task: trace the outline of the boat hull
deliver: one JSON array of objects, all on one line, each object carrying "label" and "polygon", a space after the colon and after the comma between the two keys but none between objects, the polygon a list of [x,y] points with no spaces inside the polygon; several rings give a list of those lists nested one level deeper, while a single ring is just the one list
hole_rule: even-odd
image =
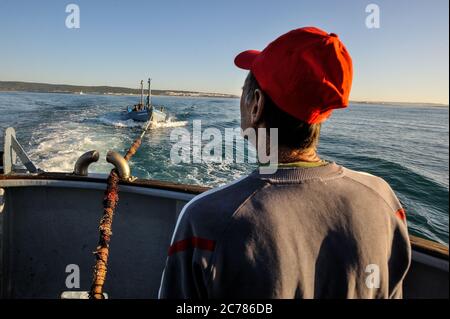
[{"label": "boat hull", "polygon": [[152,116],[152,121],[157,122],[164,122],[166,119],[166,114],[160,111],[155,109],[149,110],[146,109],[141,111],[134,111],[130,108],[128,108],[127,113],[128,120],[129,119],[131,119],[135,121],[142,122],[147,122]]},{"label": "boat hull", "polygon": [[[5,209],[0,215],[1,248],[0,267],[0,297],[5,298],[59,298],[63,291],[90,290],[94,257],[92,253],[98,241],[98,223],[101,216],[103,193],[106,185],[104,176],[82,177],[60,173],[46,173],[41,175],[7,176],[0,174],[0,188],[4,189]],[[147,180],[120,183],[120,201],[114,218],[113,231],[105,291],[110,298],[156,298],[171,236],[178,216],[182,208],[191,198],[208,188]],[[448,264],[448,249],[441,245],[412,237],[413,261],[404,285],[404,298],[448,298],[449,291]],[[80,288],[66,287],[68,265],[76,265],[80,271]]]}]

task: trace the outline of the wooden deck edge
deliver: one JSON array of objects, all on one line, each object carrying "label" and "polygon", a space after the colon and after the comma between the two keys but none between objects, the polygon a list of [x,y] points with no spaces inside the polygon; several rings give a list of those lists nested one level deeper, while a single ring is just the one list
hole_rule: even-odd
[{"label": "wooden deck edge", "polygon": [[[77,181],[87,182],[106,183],[106,178],[96,177],[89,176],[89,177],[73,175],[69,173],[51,172],[46,172],[39,174],[24,174],[6,175],[0,174],[0,181],[3,180],[54,180]],[[147,179],[138,179],[129,182],[127,181],[121,181],[120,184],[123,185],[136,186],[183,192],[191,194],[199,194],[210,189],[211,188],[197,185],[189,185],[164,181]]]},{"label": "wooden deck edge", "polygon": [[420,252],[442,259],[449,260],[449,248],[442,244],[425,239],[415,236],[410,235],[410,239],[411,245],[413,250]]}]

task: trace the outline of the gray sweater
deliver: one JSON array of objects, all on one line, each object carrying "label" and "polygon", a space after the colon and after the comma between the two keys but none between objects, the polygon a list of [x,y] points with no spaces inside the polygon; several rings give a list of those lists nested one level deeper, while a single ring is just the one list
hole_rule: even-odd
[{"label": "gray sweater", "polygon": [[369,174],[350,170],[333,163],[312,168],[281,168],[273,175],[262,175],[257,171],[246,177],[228,185],[204,193],[196,197],[183,208],[176,225],[162,278],[159,297],[199,299],[206,298],[402,298],[402,282],[410,264],[411,252],[404,211],[399,201],[390,187],[383,179]]}]

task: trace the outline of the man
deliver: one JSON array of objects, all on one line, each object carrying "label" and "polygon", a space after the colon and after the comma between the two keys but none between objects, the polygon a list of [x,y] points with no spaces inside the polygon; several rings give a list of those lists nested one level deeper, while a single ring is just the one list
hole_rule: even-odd
[{"label": "man", "polygon": [[321,160],[316,151],[321,123],[331,115],[332,109],[347,108],[352,79],[352,62],[349,54],[337,36],[315,28],[309,27],[294,30],[278,38],[262,51],[245,51],[234,59],[237,66],[250,71],[244,85],[241,101],[241,125],[243,130],[250,128],[278,128],[278,156],[280,164],[275,174],[265,175],[256,171],[249,176],[228,185],[199,195],[186,205],[178,218],[161,283],[160,298],[402,298],[402,282],[409,267],[411,253],[404,211],[399,201],[387,183],[379,177],[347,169],[337,164]]}]

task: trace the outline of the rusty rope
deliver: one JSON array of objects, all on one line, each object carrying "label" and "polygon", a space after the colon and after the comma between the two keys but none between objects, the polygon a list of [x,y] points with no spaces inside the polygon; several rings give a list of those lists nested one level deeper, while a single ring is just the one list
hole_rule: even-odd
[{"label": "rusty rope", "polygon": [[[118,192],[120,179],[115,169],[112,169],[107,180],[107,187],[105,191],[103,202],[103,214],[100,222],[99,231],[100,235],[98,244],[94,253],[96,260],[94,268],[93,281],[89,295],[90,299],[104,299],[103,286],[105,282],[107,270],[107,265],[109,253],[109,246],[112,233],[112,226],[113,216],[119,199]],[[150,118],[144,128],[140,136],[136,139],[128,150],[124,158],[128,162],[135,153],[136,153],[141,144],[143,138],[151,122],[151,118]]]},{"label": "rusty rope", "polygon": [[99,241],[94,254],[96,258],[96,263],[94,267],[94,277],[90,293],[90,299],[103,299],[103,286],[105,281],[107,269],[107,264],[109,253],[109,244],[112,233],[112,225],[113,215],[119,199],[118,194],[118,189],[119,177],[114,168],[107,179],[107,188],[105,192],[103,203],[104,207],[103,211],[103,215],[100,221],[99,232],[100,232]]}]

